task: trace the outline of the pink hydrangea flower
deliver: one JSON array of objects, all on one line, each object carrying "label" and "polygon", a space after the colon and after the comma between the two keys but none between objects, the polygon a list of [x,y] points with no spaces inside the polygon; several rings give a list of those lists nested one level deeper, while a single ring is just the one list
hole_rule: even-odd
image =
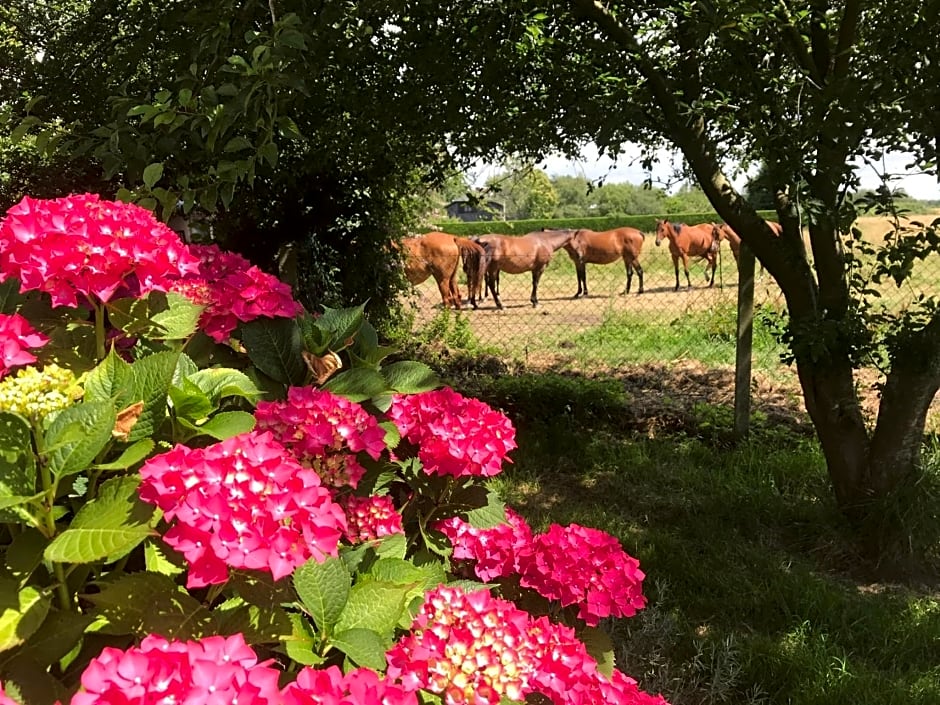
[{"label": "pink hydrangea flower", "polygon": [[493,597],[485,590],[467,594],[459,588],[441,586],[426,594],[424,603],[412,625],[411,631],[387,652],[388,676],[399,680],[410,689],[426,689],[442,695],[446,705],[496,705],[503,698],[519,702],[532,690],[529,680],[535,668],[535,657],[528,640],[529,615],[508,601]]},{"label": "pink hydrangea flower", "polygon": [[13,367],[34,363],[37,358],[27,350],[43,347],[49,341],[48,337],[35,331],[27,319],[18,314],[7,315],[0,313],[0,379]]},{"label": "pink hydrangea flower", "polygon": [[352,670],[344,676],[338,667],[334,666],[325,669],[305,668],[299,672],[296,681],[283,688],[283,705],[418,705],[416,694],[368,669],[361,668]]},{"label": "pink hydrangea flower", "polygon": [[301,466],[269,433],[249,432],[207,447],[194,449],[180,445],[147,461],[140,470],[143,479],[139,491],[141,499],[162,508],[165,520],[172,525],[163,537],[165,541],[185,556],[190,565],[187,584],[190,588],[226,582],[228,566],[270,572],[275,580],[284,577],[312,557],[321,562],[327,555],[336,556],[339,540],[346,529],[346,517],[314,472]]},{"label": "pink hydrangea flower", "polygon": [[294,300],[290,287],[276,277],[264,272],[240,255],[223,251],[215,245],[192,245],[189,249],[200,261],[197,272],[192,278],[192,283],[185,280],[176,286],[175,290],[206,306],[201,319],[201,328],[218,343],[227,340],[239,321],[246,322],[262,317],[294,317],[303,311],[301,305]]},{"label": "pink hydrangea flower", "polygon": [[523,518],[513,510],[506,507],[507,522],[494,527],[483,529],[474,528],[467,522],[457,517],[452,517],[437,523],[434,528],[444,534],[450,540],[453,547],[452,558],[456,561],[470,561],[474,572],[480,580],[487,582],[516,573],[516,555],[524,548],[530,545],[533,537],[532,530]]},{"label": "pink hydrangea flower", "polygon": [[259,662],[256,654],[239,633],[229,637],[215,636],[196,641],[168,641],[158,636],[147,636],[139,646],[124,650],[108,647],[89,663],[81,677],[81,689],[71,698],[71,705],[111,705],[193,703],[204,705],[227,705],[242,703],[280,705],[281,697],[278,681],[279,671],[270,666],[271,661]]},{"label": "pink hydrangea flower", "polygon": [[153,291],[168,291],[175,280],[197,271],[198,261],[170,228],[156,219],[150,211],[132,204],[103,200],[93,193],[48,200],[25,198],[8,211],[0,226],[0,282],[14,276],[20,281],[21,291],[38,290],[50,294],[53,306],[75,306],[87,298],[107,303],[117,292],[143,295]]},{"label": "pink hydrangea flower", "polygon": [[627,617],[633,615],[647,603],[642,593],[642,582],[645,576],[639,567],[639,562],[625,553],[617,539],[602,531],[574,524],[564,527],[554,524],[548,532],[536,536],[528,547],[517,554],[517,569],[521,576],[520,585],[533,589],[546,598],[557,600],[564,606],[576,604],[580,606],[578,616],[591,626],[597,625],[600,619],[608,616]]},{"label": "pink hydrangea flower", "polygon": [[259,402],[256,408],[257,430],[269,430],[278,442],[287,447],[301,464],[316,471],[324,483],[332,487],[349,486],[355,488],[366,470],[357,460],[355,454],[363,451],[376,460],[385,449],[385,432],[373,417],[358,404],[338,395],[312,387],[294,387],[289,389],[287,401]]},{"label": "pink hydrangea flower", "polygon": [[546,616],[531,622],[527,636],[537,665],[530,679],[532,690],[538,692],[547,697],[556,705],[669,705],[661,696],[652,696],[638,689],[636,681],[614,669],[610,679],[600,672],[594,659],[587,651],[585,645],[576,637],[573,628],[551,622]]},{"label": "pink hydrangea flower", "polygon": [[3,687],[2,683],[0,683],[0,705],[20,705],[8,695],[7,695]]},{"label": "pink hydrangea flower", "polygon": [[446,388],[407,396],[396,395],[388,413],[404,439],[418,446],[418,456],[427,474],[446,476],[493,476],[500,472],[507,453],[516,447],[514,427],[506,416],[478,400],[464,397],[451,389]]},{"label": "pink hydrangea flower", "polygon": [[597,663],[570,627],[553,623],[545,616],[535,620],[512,603],[492,596],[486,591],[467,593],[456,587],[440,586],[426,594],[425,602],[412,624],[411,631],[386,653],[389,677],[400,680],[406,688],[427,690],[442,695],[445,705],[492,705],[503,700],[521,702],[531,693],[540,693],[557,705],[666,705],[665,701],[638,691],[635,681],[615,671],[611,679],[606,677],[598,670]]},{"label": "pink hydrangea flower", "polygon": [[344,503],[347,520],[347,531],[346,535],[349,541],[354,544],[377,539],[394,534],[404,533],[401,515],[395,507],[389,496],[372,496],[365,497],[349,496]]}]

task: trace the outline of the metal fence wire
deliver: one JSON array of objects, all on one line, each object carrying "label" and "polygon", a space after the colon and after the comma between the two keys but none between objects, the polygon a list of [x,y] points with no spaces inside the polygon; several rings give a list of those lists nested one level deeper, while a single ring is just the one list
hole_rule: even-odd
[{"label": "metal fence wire", "polygon": [[[713,285],[709,285],[708,265],[704,259],[692,258],[689,268],[691,287],[687,286],[683,266],[679,262],[679,289],[668,246],[655,247],[653,236],[647,234],[640,257],[643,291],[639,294],[640,276],[634,274],[630,293],[625,294],[627,273],[622,259],[606,265],[585,265],[589,295],[575,298],[578,282],[574,263],[564,249],[557,251],[538,281],[538,306],[531,305],[532,275],[500,273],[498,293],[503,309],[499,309],[489,294],[474,309],[470,306],[466,277],[459,272],[459,285],[463,300],[461,311],[444,310],[436,281],[429,279],[417,287],[405,306],[411,310],[414,336],[427,342],[447,342],[446,337],[460,336],[462,345],[508,359],[520,360],[530,365],[589,370],[652,361],[697,360],[709,365],[733,365],[736,333],[737,265],[726,243],[719,250]],[[768,275],[755,277],[755,306],[759,313],[755,325],[754,366],[770,369],[779,365],[779,347],[766,323],[783,308],[782,294]]]},{"label": "metal fence wire", "polygon": [[[431,279],[416,287],[405,308],[411,310],[413,336],[425,342],[444,342],[526,363],[531,366],[595,372],[636,364],[694,361],[710,367],[735,365],[738,280],[738,267],[727,240],[720,243],[713,285],[709,285],[706,260],[692,257],[689,269],[691,287],[687,283],[680,259],[678,289],[673,261],[666,242],[657,248],[654,235],[646,233],[639,259],[643,272],[643,292],[638,294],[639,278],[634,276],[630,293],[625,295],[626,273],[622,259],[605,265],[585,265],[589,295],[575,298],[578,284],[574,263],[564,248],[556,251],[538,284],[538,307],[531,305],[532,275],[500,273],[499,296],[504,308],[498,309],[491,295],[479,302],[477,310],[469,306],[466,276],[460,271],[461,311],[444,310],[435,280]],[[780,359],[785,350],[773,334],[786,308],[782,293],[770,274],[765,274],[758,263],[755,270],[752,365],[756,374],[789,376],[793,373]],[[904,289],[884,284],[880,304],[897,311],[910,303],[924,286],[933,291],[936,261],[925,262]],[[872,229],[871,240],[881,239],[889,227],[881,222]]]}]

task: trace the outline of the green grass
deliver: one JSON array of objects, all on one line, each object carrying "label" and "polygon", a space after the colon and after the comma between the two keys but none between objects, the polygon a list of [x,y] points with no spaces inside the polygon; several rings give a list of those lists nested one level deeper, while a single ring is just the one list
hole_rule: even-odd
[{"label": "green grass", "polygon": [[[618,362],[639,363],[652,361],[663,362],[678,359],[695,359],[707,365],[733,365],[735,361],[736,329],[736,307],[730,302],[707,310],[685,313],[652,321],[647,313],[618,312],[609,314],[601,325],[576,336],[572,341],[578,361],[584,366],[600,363],[614,364]],[[782,350],[766,326],[755,320],[753,331],[753,357],[757,367],[776,367]]]},{"label": "green grass", "polygon": [[662,692],[673,704],[748,703],[926,705],[940,702],[940,604],[935,591],[872,582],[853,548],[853,537],[833,503],[820,454],[811,437],[757,416],[750,441],[736,446],[716,444],[713,429],[726,421],[731,410],[698,405],[685,429],[664,434],[636,433],[628,424],[630,397],[615,380],[590,379],[573,375],[541,374],[497,377],[468,377],[456,383],[465,391],[504,409],[517,425],[519,449],[513,454],[514,464],[496,481],[500,492],[536,526],[574,522],[603,529],[618,537],[647,573],[648,609],[613,627],[619,666],[649,691]]}]

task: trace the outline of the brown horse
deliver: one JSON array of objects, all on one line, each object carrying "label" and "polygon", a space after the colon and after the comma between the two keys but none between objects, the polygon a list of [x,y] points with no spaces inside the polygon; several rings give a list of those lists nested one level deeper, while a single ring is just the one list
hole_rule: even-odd
[{"label": "brown horse", "polygon": [[688,287],[691,288],[689,273],[689,256],[705,258],[710,272],[709,287],[713,287],[720,239],[716,236],[714,226],[710,224],[693,225],[676,224],[663,220],[657,220],[656,245],[660,245],[663,239],[669,239],[669,248],[673,261],[676,279],[675,290],[679,290],[679,259],[682,259]]},{"label": "brown horse", "polygon": [[520,237],[491,234],[479,237],[475,240],[490,251],[491,258],[486,270],[486,285],[493,297],[498,309],[503,309],[498,293],[498,272],[513,274],[532,272],[532,290],[530,298],[533,308],[538,306],[537,288],[541,276],[556,251],[568,243],[575,233],[570,230],[548,231],[532,232]]},{"label": "brown horse", "polygon": [[630,292],[634,270],[638,276],[638,294],[643,294],[643,270],[639,262],[639,258],[644,242],[644,234],[635,228],[624,227],[617,229],[599,232],[587,229],[577,230],[571,240],[564,247],[575,264],[578,280],[578,290],[574,297],[589,296],[586,281],[586,264],[608,264],[622,259],[626,269],[626,283],[624,295]]},{"label": "brown horse", "polygon": [[481,298],[481,291],[485,277],[486,267],[489,261],[485,259],[486,253],[481,245],[467,238],[455,237],[454,240],[459,249],[462,267],[467,279],[468,299],[474,309],[479,308],[477,303]]},{"label": "brown horse", "polygon": [[[714,224],[714,232],[715,236],[722,240],[727,240],[735,261],[739,261],[741,242],[740,236],[726,223]],[[782,227],[779,222],[771,221],[765,221],[775,235],[779,237],[782,233]],[[764,267],[761,262],[759,276],[763,276]]]},{"label": "brown horse", "polygon": [[461,308],[461,298],[457,283],[457,274],[460,261],[460,249],[453,235],[441,232],[429,232],[423,236],[403,239],[402,246],[406,254],[405,274],[411,284],[418,285],[433,276],[438,286],[444,307]]}]

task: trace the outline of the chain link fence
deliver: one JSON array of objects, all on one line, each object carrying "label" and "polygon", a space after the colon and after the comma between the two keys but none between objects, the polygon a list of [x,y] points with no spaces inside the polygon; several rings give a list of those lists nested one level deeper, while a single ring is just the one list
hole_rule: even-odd
[{"label": "chain link fence", "polygon": [[[500,274],[499,295],[504,308],[498,310],[492,296],[481,301],[475,310],[466,301],[468,294],[465,276],[460,272],[460,289],[465,302],[461,311],[442,310],[440,293],[433,279],[417,286],[407,305],[412,313],[412,335],[426,343],[434,342],[522,362],[529,367],[575,370],[590,373],[615,372],[625,367],[646,364],[671,365],[691,363],[708,368],[731,368],[735,363],[738,269],[727,239],[720,244],[713,286],[709,286],[706,260],[694,257],[690,263],[691,288],[687,286],[680,259],[678,289],[673,261],[666,242],[657,248],[654,235],[647,231],[639,259],[643,272],[643,294],[638,294],[638,276],[634,276],[630,294],[623,294],[627,275],[623,261],[586,267],[589,296],[573,298],[579,287],[574,264],[564,248],[557,251],[538,282],[538,308],[531,305],[532,274]],[[794,382],[794,369],[780,361],[787,349],[775,339],[774,329],[785,310],[784,298],[775,281],[758,266],[755,273],[752,365],[756,377]],[[900,287],[887,280],[871,287],[879,291],[874,304],[895,313],[915,303],[921,294],[937,294],[937,261],[935,256],[917,264],[910,278]],[[857,224],[868,242],[879,244],[892,226],[884,218],[861,218]],[[927,224],[937,215],[910,216]]]},{"label": "chain link fence", "polygon": [[[465,301],[460,311],[443,310],[437,285],[432,278],[417,287],[408,304],[413,314],[413,333],[426,342],[457,336],[462,340],[451,342],[536,367],[554,367],[587,371],[653,361],[697,360],[707,365],[734,365],[738,267],[726,242],[720,247],[713,285],[709,286],[707,261],[693,257],[689,268],[691,287],[687,287],[681,260],[679,264],[679,289],[667,242],[656,248],[654,236],[647,233],[639,260],[643,271],[643,293],[638,293],[640,278],[634,274],[630,293],[624,294],[627,277],[622,259],[606,265],[585,265],[589,296],[573,297],[579,288],[574,263],[564,249],[557,251],[538,282],[538,307],[531,305],[532,273],[500,274],[498,291],[503,308],[499,310],[491,295],[484,298],[475,310],[469,305],[466,277],[460,272],[460,289]],[[754,340],[754,368],[770,370],[779,367],[780,347],[762,320],[783,308],[782,295],[769,275],[756,277],[755,304],[758,311]]]}]

